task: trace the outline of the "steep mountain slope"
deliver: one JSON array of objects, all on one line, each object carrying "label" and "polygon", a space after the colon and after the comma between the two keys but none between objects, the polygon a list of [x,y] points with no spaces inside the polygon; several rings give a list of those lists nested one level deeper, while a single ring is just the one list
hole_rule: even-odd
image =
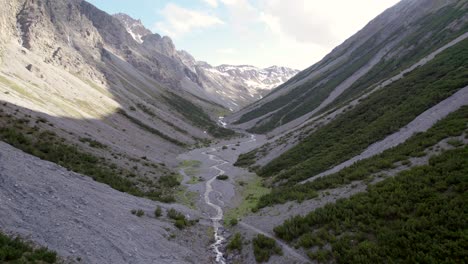
[{"label": "steep mountain slope", "polygon": [[[264,131],[271,130],[268,134],[271,138],[269,143],[257,151],[244,156],[244,163],[256,163],[263,166],[298,144],[309,135],[361,103],[366,98],[370,96],[376,91],[390,87],[399,80],[428,63],[443,52],[467,38],[468,17],[466,13],[467,6],[466,1],[447,2],[443,5],[431,1],[411,2],[403,1],[378,17],[366,27],[337,48],[322,61],[296,76],[300,76],[313,78],[317,81],[328,73],[320,74],[325,69],[320,66],[335,57],[339,60],[355,61],[367,58],[369,53],[365,53],[364,57],[358,53],[353,57],[346,56],[342,57],[336,55],[338,51],[353,41],[370,38],[364,32],[377,32],[374,39],[392,29],[387,26],[379,28],[374,25],[388,25],[388,17],[392,17],[393,28],[403,30],[398,21],[405,21],[406,28],[403,35],[411,34],[398,42],[392,40],[384,41],[378,47],[374,48],[377,53],[386,54],[380,61],[374,60],[368,63],[341,84],[339,79],[335,78],[322,82],[331,93],[326,98],[318,86],[300,85],[296,88],[292,88],[294,80],[289,81],[292,86],[286,84],[273,91],[268,97],[230,117],[226,120],[246,119],[260,114],[270,108],[274,108],[269,114],[251,120],[237,126],[244,127],[251,127],[251,131]],[[414,27],[409,27],[406,22],[415,18],[412,14],[409,19],[407,14],[415,7],[420,12],[418,4],[432,9],[425,9],[426,15],[413,22]],[[290,102],[296,98],[301,98],[301,102],[315,101],[315,109],[313,103],[304,104],[298,103],[294,105],[294,111],[283,115],[289,107],[280,104]],[[344,64],[328,74],[344,72],[351,75],[350,68]],[[282,119],[283,125],[275,124],[275,119]],[[396,46],[392,49],[382,47],[389,45]],[[406,11],[401,13],[395,13],[400,10]],[[418,41],[424,36],[425,41]],[[284,120],[293,120],[288,123]],[[273,98],[270,102],[265,102]],[[288,104],[293,107],[292,103]]]},{"label": "steep mountain slope", "polygon": [[468,16],[466,12],[466,1],[402,1],[369,23],[365,28],[336,48],[321,61],[302,72],[258,102],[232,116],[229,120],[233,121],[241,127],[250,129],[251,132],[262,133],[271,132],[275,135],[280,132],[301,124],[313,116],[336,107],[355,98],[376,86],[381,82],[397,74],[399,70],[407,68],[426,55],[452,40],[466,31]]},{"label": "steep mountain slope", "polygon": [[[467,122],[468,92],[468,1],[445,1],[419,0],[401,2],[383,13],[319,62],[276,89],[261,100],[226,118],[235,127],[248,129],[252,132],[266,133],[268,140],[263,146],[240,156],[235,165],[249,168],[263,178],[264,187],[271,188],[271,192],[262,196],[252,214],[243,217],[244,226],[255,228],[289,243],[313,261],[345,263],[399,261],[446,261],[466,258],[466,252],[458,250],[466,228],[463,217],[453,217],[453,227],[444,223],[445,214],[438,214],[443,209],[448,214],[465,209],[466,177],[462,176],[466,169]],[[426,224],[433,226],[434,232],[415,228]],[[440,220],[430,223],[425,222],[429,214]],[[431,244],[422,236],[439,237]],[[435,248],[426,250],[435,243],[437,248],[444,248],[443,252]],[[406,256],[418,256],[412,259]]]},{"label": "steep mountain slope", "polygon": [[[82,175],[71,172],[55,164],[38,159],[0,141],[0,176],[2,182],[0,196],[0,228],[5,232],[26,237],[57,252],[59,256],[67,258],[67,263],[206,263],[210,261],[205,249],[207,226],[201,225],[192,230],[180,230],[175,227],[169,218],[165,216],[168,210],[175,209],[195,219],[202,217],[199,213],[180,205],[171,205],[158,203],[119,192]],[[154,214],[155,206],[161,206],[164,216],[155,219]],[[12,257],[2,258],[8,254],[8,248],[0,255],[2,261],[9,262]],[[132,214],[131,210],[143,210],[144,216],[138,217]]]},{"label": "steep mountain slope", "polygon": [[242,107],[261,98],[272,89],[282,84],[298,73],[299,71],[285,67],[275,66],[263,69],[252,66],[243,65],[239,66],[231,65],[222,65],[214,67],[205,62],[198,61],[191,55],[187,52],[182,50],[177,50],[171,39],[166,36],[162,37],[158,34],[153,34],[140,23],[142,22],[124,14],[113,15],[122,22],[129,33],[135,40],[172,59],[183,68],[185,73],[190,76],[199,86],[198,90],[206,94],[203,96],[228,107],[231,111],[238,110]]},{"label": "steep mountain slope", "polygon": [[[88,262],[101,262],[105,259],[115,263],[152,262],[156,259],[167,259],[167,263],[207,262],[209,257],[204,254],[208,242],[207,228],[203,223],[176,239],[177,230],[168,231],[172,220],[147,219],[137,223],[131,221],[136,219],[129,210],[145,209],[147,214],[153,214],[155,201],[187,203],[186,192],[175,173],[177,155],[193,146],[204,145],[213,140],[234,135],[233,131],[218,126],[217,120],[227,109],[206,97],[197,82],[196,76],[169,57],[157,51],[160,47],[151,45],[154,36],[146,36],[142,43],[135,41],[120,21],[82,0],[52,1],[19,0],[11,1],[1,0],[0,22],[0,140],[8,143],[0,147],[0,169],[3,199],[15,202],[3,205],[0,229],[28,237],[38,244],[52,247],[62,255],[77,255]],[[195,253],[185,244],[188,237],[207,240],[199,244],[201,251]],[[180,205],[173,205],[185,216],[200,217],[202,216]],[[118,242],[114,237],[126,237],[125,243]],[[165,240],[150,246],[147,241]],[[88,244],[80,240],[79,233],[86,241],[95,241]],[[196,222],[184,218],[185,224]],[[73,227],[65,227],[65,223],[72,223]]]},{"label": "steep mountain slope", "polygon": [[[3,50],[1,67],[0,71],[2,92],[0,97],[2,101],[48,115],[51,121],[67,131],[72,131],[79,135],[89,134],[93,139],[104,142],[132,155],[148,156],[168,163],[182,147],[204,141],[228,132],[216,125],[210,118],[216,118],[219,112],[224,111],[222,107],[189,91],[196,86],[190,76],[170,58],[156,51],[146,42],[140,44],[134,40],[119,21],[84,1],[18,1],[5,2],[6,9],[1,12],[2,20],[7,22],[2,32]],[[127,139],[128,132],[148,139],[146,143]],[[158,153],[173,153],[168,155],[149,155],[147,145],[150,141]],[[93,122],[88,126],[79,125],[84,122]]]}]

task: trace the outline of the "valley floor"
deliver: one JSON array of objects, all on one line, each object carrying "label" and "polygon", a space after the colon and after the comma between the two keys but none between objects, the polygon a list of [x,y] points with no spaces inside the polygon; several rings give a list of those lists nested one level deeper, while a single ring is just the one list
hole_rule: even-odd
[{"label": "valley floor", "polygon": [[[261,181],[256,181],[257,176],[243,168],[237,167],[233,165],[241,153],[247,152],[265,143],[267,139],[262,135],[252,135],[248,137],[221,142],[207,148],[196,149],[180,155],[181,164],[180,173],[184,176],[183,183],[187,188],[189,192],[195,193],[197,198],[196,205],[206,218],[216,218],[217,212],[213,207],[207,204],[204,198],[208,181],[220,175],[228,175],[228,180],[220,180],[214,179],[211,185],[213,190],[208,193],[210,202],[221,208],[223,213],[223,220],[218,234],[222,239],[220,250],[226,253],[226,245],[235,232],[240,232],[247,242],[259,233],[275,239],[272,234],[263,230],[261,226],[252,226],[242,221],[243,217],[251,212],[254,207],[245,204],[252,199],[251,194],[245,197],[246,189],[255,184],[259,185]],[[305,263],[309,260],[281,241],[276,241],[282,248],[286,255],[272,257],[269,263]],[[251,242],[240,255],[224,253],[224,258],[221,263],[232,263],[236,260],[242,263],[255,263]],[[239,223],[233,226],[231,223],[232,219],[240,219]],[[211,248],[213,257],[217,255],[213,244]],[[253,200],[251,205],[256,204]]]}]

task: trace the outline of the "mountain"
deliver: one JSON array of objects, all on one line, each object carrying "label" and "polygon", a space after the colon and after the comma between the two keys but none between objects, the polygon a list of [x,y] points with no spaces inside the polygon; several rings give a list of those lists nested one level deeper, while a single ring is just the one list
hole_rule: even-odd
[{"label": "mountain", "polygon": [[152,32],[145,27],[142,23],[141,20],[136,20],[127,15],[122,13],[114,14],[114,18],[115,17],[121,21],[128,33],[130,33],[133,38],[139,43],[143,43],[143,37],[152,34]]},{"label": "mountain", "polygon": [[171,39],[166,36],[162,37],[157,34],[152,34],[150,30],[146,29],[139,20],[136,20],[125,14],[117,14],[113,16],[120,20],[132,37],[137,41],[151,47],[157,52],[165,55],[171,58],[183,67],[186,74],[191,76],[206,94],[205,96],[216,102],[226,106],[232,111],[238,110],[243,107],[261,98],[265,95],[272,89],[282,84],[300,71],[285,67],[275,66],[263,69],[252,66],[244,65],[239,66],[233,65],[228,65],[212,66],[205,62],[197,61],[194,57],[184,50],[177,50]]},{"label": "mountain", "polygon": [[206,87],[212,87],[209,91],[217,94],[231,110],[237,110],[251,102],[257,101],[270,92],[274,88],[280,85],[296,75],[299,71],[284,67],[274,66],[262,69],[253,66],[243,65],[239,66],[231,65],[222,65],[214,67],[206,63],[198,62],[196,66],[198,72],[204,77],[200,78]]},{"label": "mountain", "polygon": [[[318,173],[353,156],[340,151],[319,169],[308,172],[297,159],[294,163],[287,162],[288,155],[294,153],[299,157],[304,149],[324,141],[324,128],[331,129],[326,137],[340,133],[351,135],[355,132],[362,136],[369,130],[365,127],[355,127],[358,123],[356,118],[370,118],[383,109],[395,109],[390,100],[396,93],[404,94],[401,87],[395,87],[394,95],[389,95],[386,100],[382,94],[389,93],[390,87],[398,86],[397,82],[403,83],[415,74],[429,67],[437,67],[430,62],[440,57],[466,42],[468,24],[467,5],[466,1],[446,1],[421,0],[417,1],[402,1],[373,20],[365,27],[318,62],[275,89],[264,98],[228,117],[227,120],[234,123],[234,127],[245,129],[253,133],[266,133],[271,140],[264,147],[241,157],[240,164],[248,164],[262,167],[262,171],[269,175],[278,175],[283,170],[294,169],[294,175],[298,167],[302,176]],[[463,87],[464,79],[461,75],[457,77],[461,79],[445,95],[426,103],[411,115],[402,117],[394,116],[393,126],[383,122],[372,137],[362,138],[362,148],[353,147],[352,152],[356,155],[370,145],[401,129],[417,116]],[[408,95],[408,99],[423,97],[425,90],[417,91],[415,86]],[[466,66],[465,62],[453,63],[453,68],[444,69],[447,73]],[[365,124],[373,127],[372,123],[378,119],[366,120]],[[381,118],[390,118],[391,111],[387,111]],[[345,116],[354,123],[346,126]],[[429,79],[421,74],[419,78],[424,78],[429,86]],[[375,107],[368,103],[378,98],[382,101],[374,101]],[[333,142],[337,142],[345,138],[329,139]],[[403,103],[402,98],[397,101],[402,108]],[[356,120],[350,117],[354,112]],[[450,63],[449,57],[447,61],[438,63]],[[348,139],[358,139],[357,135]],[[413,104],[413,110],[418,108]]]},{"label": "mountain", "polygon": [[[403,0],[380,15],[318,62],[300,73],[280,66],[261,69],[250,66],[212,65],[198,61],[185,51],[178,51],[171,38],[147,31],[140,22],[122,14],[112,16],[81,0],[0,0],[0,216],[0,260],[57,263],[256,263],[317,263],[457,262],[468,258],[465,248],[468,159],[468,0]],[[16,236],[29,240],[23,243]]]},{"label": "mountain", "polygon": [[[365,263],[429,261],[438,262],[465,258],[466,254],[457,248],[463,244],[464,219],[467,215],[451,218],[455,222],[449,224],[446,215],[456,215],[465,200],[467,164],[468,70],[468,1],[403,0],[377,17],[321,60],[272,91],[262,99],[225,118],[231,127],[266,136],[261,146],[240,155],[235,165],[247,168],[263,179],[263,186],[271,191],[259,198],[251,213],[242,217],[242,224],[277,239],[277,244],[285,243],[308,257],[315,263]],[[434,232],[416,228],[429,225]],[[411,260],[408,256],[419,256]]]},{"label": "mountain", "polygon": [[[209,259],[204,253],[207,240],[194,249],[184,239],[198,236],[197,232],[207,232],[209,225],[201,225],[182,236],[167,220],[159,219],[136,221],[131,211],[144,210],[152,216],[157,205],[163,207],[164,212],[175,209],[191,221],[202,217],[186,206],[161,203],[174,203],[188,192],[181,184],[177,174],[178,155],[190,148],[205,145],[212,141],[232,137],[235,133],[218,125],[218,118],[229,110],[209,98],[198,83],[197,76],[184,65],[169,55],[159,52],[173,47],[172,41],[154,34],[146,35],[141,43],[128,33],[126,26],[118,19],[81,0],[54,0],[48,1],[20,0],[8,1],[2,0],[0,14],[0,138],[2,142],[0,157],[2,198],[13,202],[2,206],[2,212],[11,212],[1,217],[0,229],[7,234],[20,235],[53,249],[65,257],[79,256],[85,263],[118,262],[151,262],[158,258],[163,263],[187,263],[189,258],[202,263]],[[131,246],[123,246],[116,237],[127,238],[136,242]],[[157,246],[142,233],[149,234],[148,229],[154,230],[152,238],[158,237]],[[29,198],[13,198],[14,193],[27,193]],[[74,242],[59,241],[56,237],[70,237]],[[12,182],[18,187],[7,187]],[[79,243],[80,237],[88,241]],[[74,223],[66,228],[64,223]],[[170,241],[164,237],[175,236]]]},{"label": "mountain", "polygon": [[[407,0],[385,12],[372,21],[368,25],[335,49],[322,60],[299,74],[261,100],[233,115],[231,119],[244,128],[248,128],[251,132],[264,133],[268,132],[285,131],[281,127],[291,127],[300,124],[312,116],[325,112],[362,94],[370,87],[397,74],[398,70],[407,68],[414,63],[464,31],[465,27],[466,14],[459,8],[453,6],[463,6],[464,1],[432,1],[422,4],[418,1],[411,1]],[[446,13],[450,15],[437,16]]]}]

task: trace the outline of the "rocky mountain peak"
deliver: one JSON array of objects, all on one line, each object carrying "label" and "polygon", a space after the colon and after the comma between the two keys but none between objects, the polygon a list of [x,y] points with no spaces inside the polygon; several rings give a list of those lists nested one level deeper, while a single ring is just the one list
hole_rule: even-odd
[{"label": "rocky mountain peak", "polygon": [[137,42],[142,43],[145,36],[152,34],[152,32],[143,25],[140,19],[135,19],[126,14],[122,13],[117,13],[119,14],[112,15],[116,18],[122,23],[128,32]]}]

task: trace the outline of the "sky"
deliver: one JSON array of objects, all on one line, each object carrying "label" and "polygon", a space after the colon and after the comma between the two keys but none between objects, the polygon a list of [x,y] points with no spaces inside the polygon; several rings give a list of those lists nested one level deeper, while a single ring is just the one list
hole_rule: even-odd
[{"label": "sky", "polygon": [[259,67],[268,67],[274,65],[285,66],[301,70],[310,66],[321,59],[333,49],[366,25],[371,20],[388,8],[396,4],[400,0],[239,0],[86,0],[99,8],[111,14],[122,12],[142,21],[145,26],[155,33],[171,37],[179,50],[186,50],[198,60],[205,61],[213,65],[227,64],[242,65],[253,65]]}]

